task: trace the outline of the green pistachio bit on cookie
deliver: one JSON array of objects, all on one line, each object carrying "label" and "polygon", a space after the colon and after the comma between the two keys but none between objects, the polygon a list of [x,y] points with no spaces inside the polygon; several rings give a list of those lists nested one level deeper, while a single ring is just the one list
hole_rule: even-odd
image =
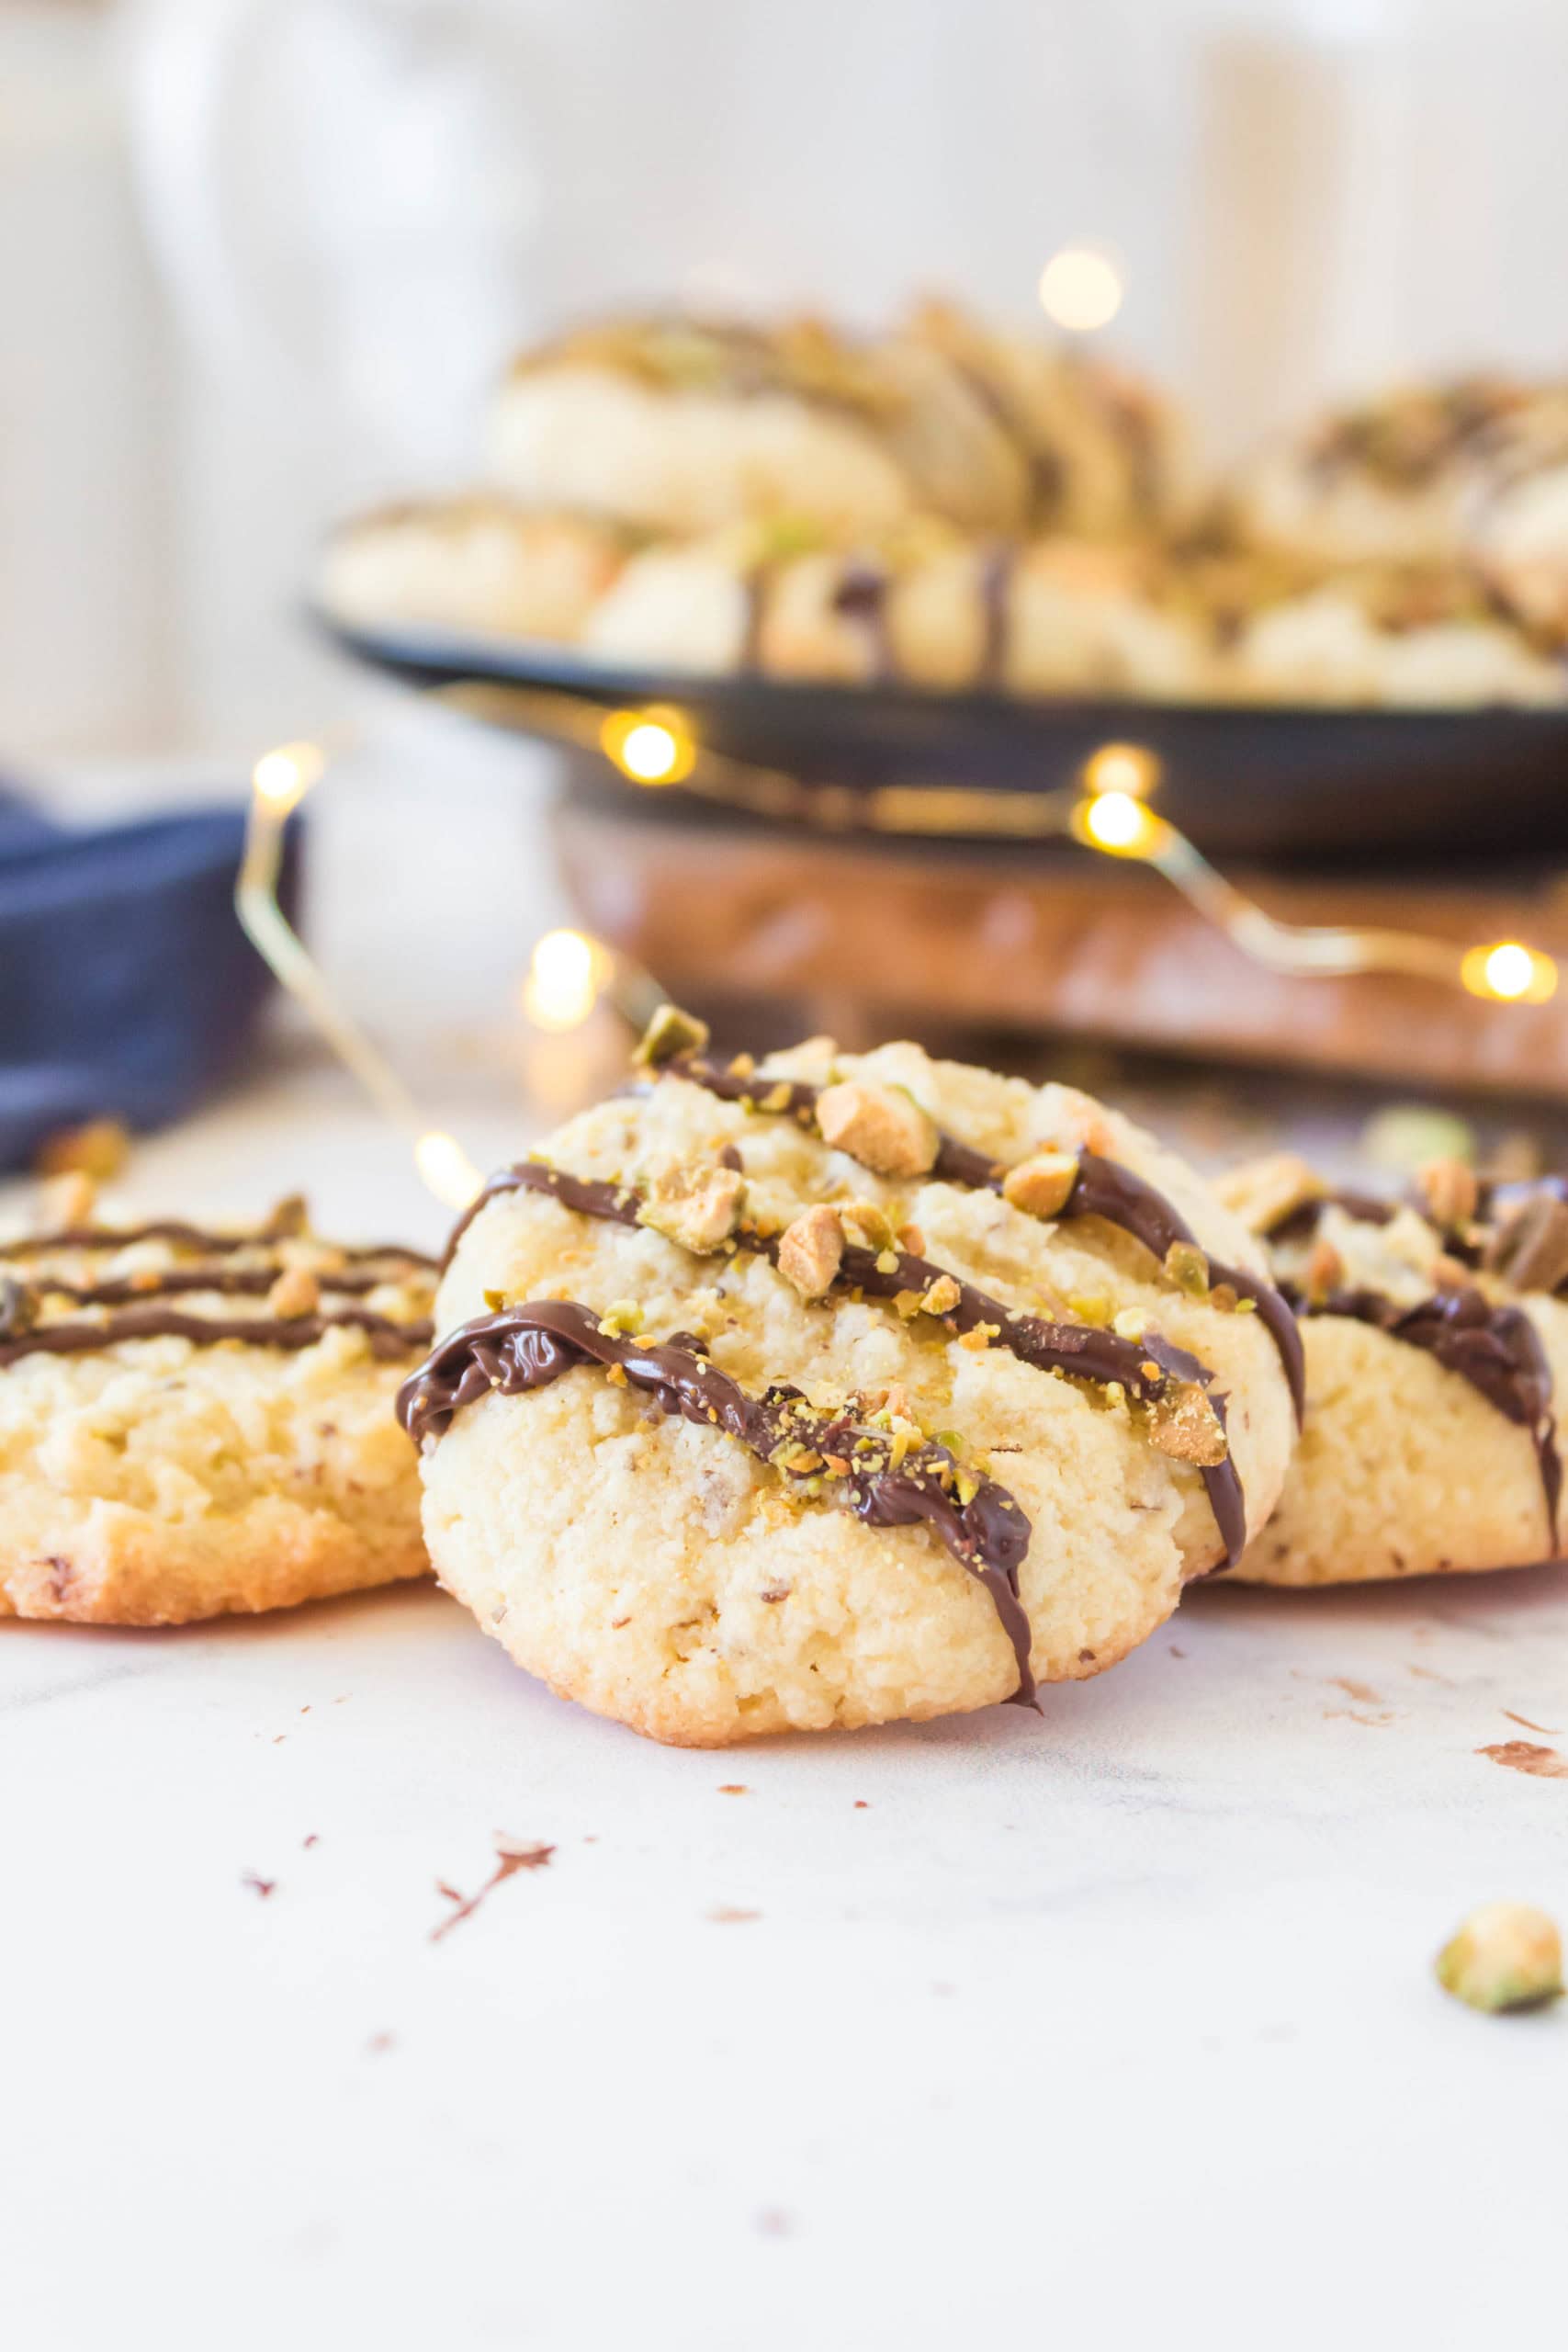
[{"label": "green pistachio bit on cookie", "polygon": [[1207,1297],[1210,1288],[1209,1262],[1203,1251],[1193,1242],[1177,1241],[1168,1246],[1164,1261],[1165,1272],[1178,1288],[1194,1298]]},{"label": "green pistachio bit on cookie", "polygon": [[1056,1217],[1066,1208],[1078,1176],[1078,1161],[1074,1155],[1046,1149],[1010,1168],[1002,1181],[1002,1194],[1011,1206],[1043,1220]]},{"label": "green pistachio bit on cookie", "polygon": [[879,1174],[893,1177],[923,1175],[935,1164],[941,1137],[936,1125],[906,1089],[897,1085],[876,1085],[846,1081],[825,1088],[818,1099],[815,1112],[819,1131],[830,1148],[843,1149]]},{"label": "green pistachio bit on cookie", "polygon": [[655,1069],[685,1054],[704,1052],[709,1041],[710,1033],[704,1022],[666,1001],[656,1009],[632,1057],[634,1065]]}]

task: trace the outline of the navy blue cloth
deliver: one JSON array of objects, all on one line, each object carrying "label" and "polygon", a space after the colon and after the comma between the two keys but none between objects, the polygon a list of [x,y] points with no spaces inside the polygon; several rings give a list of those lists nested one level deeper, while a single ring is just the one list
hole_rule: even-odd
[{"label": "navy blue cloth", "polygon": [[[0,793],[0,1168],[27,1165],[47,1135],[94,1117],[116,1117],[133,1129],[155,1126],[180,1116],[241,1061],[272,979],[238,925],[232,897],[246,828],[243,811],[216,807],[88,831],[59,828],[16,798]],[[292,826],[285,865],[286,898],[292,899],[299,844]]]}]

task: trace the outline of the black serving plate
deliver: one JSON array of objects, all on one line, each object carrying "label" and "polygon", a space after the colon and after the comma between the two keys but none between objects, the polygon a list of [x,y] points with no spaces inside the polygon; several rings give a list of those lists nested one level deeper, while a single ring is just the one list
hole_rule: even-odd
[{"label": "black serving plate", "polygon": [[[350,628],[321,618],[326,633],[353,658],[422,689],[494,684],[570,696],[594,706],[675,705],[710,749],[817,784],[1039,794],[1074,782],[1088,756],[1109,741],[1139,743],[1156,753],[1164,771],[1157,807],[1213,856],[1364,865],[1372,858],[1552,855],[1568,852],[1568,709],[1484,708],[1433,711],[1151,703],[1128,699],[1019,700],[992,694],[940,695],[897,684],[840,686],[604,668],[560,648],[412,628]],[[497,697],[485,715],[530,733],[548,730]]]}]

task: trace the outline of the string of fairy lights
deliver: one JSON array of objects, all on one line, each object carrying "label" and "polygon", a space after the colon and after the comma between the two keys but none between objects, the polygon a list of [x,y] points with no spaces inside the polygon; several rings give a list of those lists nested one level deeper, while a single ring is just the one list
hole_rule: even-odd
[{"label": "string of fairy lights", "polygon": [[[1156,806],[1162,767],[1153,750],[1133,742],[1109,742],[1091,754],[1070,784],[1042,794],[818,786],[711,751],[679,709],[664,706],[602,713],[573,695],[464,681],[439,691],[443,699],[475,716],[503,717],[568,748],[597,750],[630,785],[651,792],[672,786],[750,813],[837,831],[1071,839],[1094,853],[1149,865],[1250,960],[1277,973],[1306,978],[1386,973],[1421,977],[1499,1005],[1540,1005],[1555,995],[1560,973],[1552,956],[1517,939],[1461,944],[1387,928],[1292,924],[1273,917],[1223,876]],[[288,820],[329,768],[327,745],[300,741],[272,749],[255,763],[245,850],[236,891],[238,916],[258,952],[385,1117],[406,1137],[425,1186],[448,1207],[463,1208],[478,1191],[482,1176],[456,1137],[430,1125],[397,1069],[337,999],[283,911],[278,897]],[[562,1035],[584,1025],[606,1001],[639,1029],[662,994],[654,978],[608,943],[579,930],[549,931],[535,944],[523,989],[523,1012],[538,1030]]]}]

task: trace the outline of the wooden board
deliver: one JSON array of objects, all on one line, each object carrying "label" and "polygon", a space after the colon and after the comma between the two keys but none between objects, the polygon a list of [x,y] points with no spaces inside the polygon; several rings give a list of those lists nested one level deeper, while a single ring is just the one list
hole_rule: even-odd
[{"label": "wooden board", "polygon": [[[632,802],[608,807],[567,796],[553,820],[562,872],[582,922],[647,966],[671,993],[699,1010],[728,1003],[784,1006],[850,1043],[892,1033],[968,1027],[1063,1034],[1215,1059],[1568,1100],[1568,986],[1543,1007],[1487,1004],[1450,987],[1394,975],[1304,981],[1257,967],[1151,874],[1074,851],[886,844],[640,819]],[[1313,878],[1235,874],[1269,911],[1292,922],[1386,924],[1472,943],[1518,935],[1568,961],[1568,889],[1559,877],[1448,883],[1390,876]]]}]

